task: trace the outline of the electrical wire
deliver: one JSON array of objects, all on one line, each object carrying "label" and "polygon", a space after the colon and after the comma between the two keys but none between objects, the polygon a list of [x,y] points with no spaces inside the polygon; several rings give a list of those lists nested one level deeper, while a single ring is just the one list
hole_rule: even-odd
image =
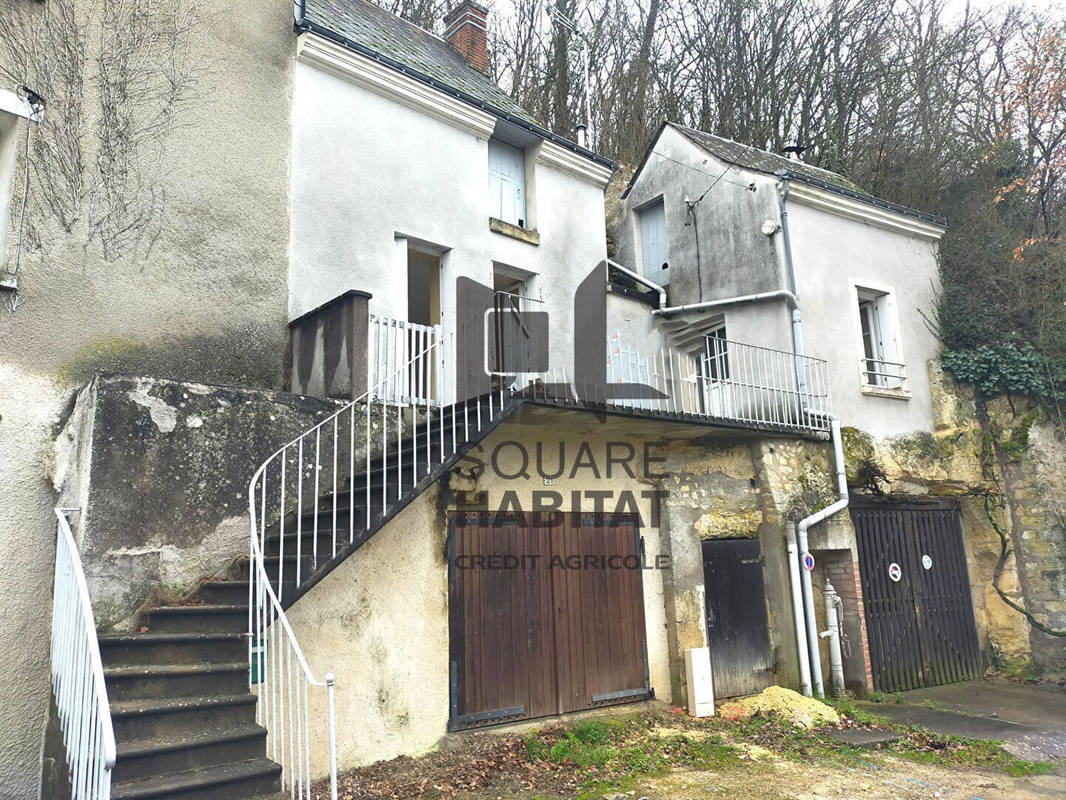
[{"label": "electrical wire", "polygon": [[[725,170],[720,173],[713,173],[699,168],[673,158],[654,149],[650,152],[660,157],[693,171],[706,175],[715,179],[715,180],[701,196],[701,200],[717,182],[722,181],[731,185],[746,189],[751,189],[751,185],[725,179],[725,175],[738,166],[733,163],[729,163]],[[746,148],[751,149],[750,145]]]}]

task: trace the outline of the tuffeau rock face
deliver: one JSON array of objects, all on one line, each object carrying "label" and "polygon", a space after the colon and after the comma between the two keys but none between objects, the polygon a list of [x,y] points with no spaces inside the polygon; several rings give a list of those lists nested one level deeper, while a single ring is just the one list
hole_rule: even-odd
[{"label": "tuffeau rock face", "polygon": [[1062,427],[1043,410],[1017,398],[977,398],[970,386],[958,385],[933,362],[929,367],[933,395],[934,433],[923,432],[876,441],[862,430],[846,429],[844,439],[849,483],[863,491],[873,482],[885,494],[951,496],[960,501],[978,634],[988,663],[1007,672],[1066,672],[1066,638],[1045,634],[1003,600],[992,581],[1005,551],[998,586],[1010,601],[1029,610],[1040,623],[1058,630],[1066,630],[1066,444]]}]

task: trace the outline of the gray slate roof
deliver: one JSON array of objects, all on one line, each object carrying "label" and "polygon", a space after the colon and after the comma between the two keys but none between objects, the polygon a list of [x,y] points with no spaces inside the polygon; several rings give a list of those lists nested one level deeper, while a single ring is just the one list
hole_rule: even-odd
[{"label": "gray slate roof", "polygon": [[841,175],[808,164],[766,151],[757,149],[728,139],[673,123],[669,123],[673,128],[687,137],[704,150],[726,162],[745,169],[771,174],[785,170],[798,176],[810,177],[824,183],[855,191],[861,191],[859,187]]},{"label": "gray slate roof", "polygon": [[[785,173],[788,177],[868,204],[944,227],[948,224],[944,218],[872,196],[862,191],[856,184],[839,174],[711,134],[674,123],[665,123],[689,139],[702,149],[720,159],[743,169],[770,174]],[[651,145],[659,138],[657,134]],[[636,178],[635,173],[630,185]]]}]

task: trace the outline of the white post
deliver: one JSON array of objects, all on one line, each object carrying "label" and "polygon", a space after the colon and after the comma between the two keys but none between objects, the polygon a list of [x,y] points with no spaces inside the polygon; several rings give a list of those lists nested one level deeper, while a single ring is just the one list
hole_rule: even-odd
[{"label": "white post", "polygon": [[840,599],[830,581],[826,580],[824,589],[827,629],[822,635],[828,639],[832,688],[833,694],[839,696],[843,695],[845,691],[845,684],[840,637],[841,628]]},{"label": "white post", "polygon": [[335,719],[335,676],[331,673],[327,673],[325,677],[328,702],[328,731],[330,786],[330,792],[331,800],[337,800],[337,775],[336,752]]}]

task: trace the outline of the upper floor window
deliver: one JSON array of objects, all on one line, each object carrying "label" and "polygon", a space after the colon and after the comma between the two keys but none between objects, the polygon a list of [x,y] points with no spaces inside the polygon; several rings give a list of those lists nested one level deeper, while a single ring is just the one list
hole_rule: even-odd
[{"label": "upper floor window", "polygon": [[857,287],[857,297],[862,356],[861,361],[861,372],[865,386],[878,389],[905,389],[906,377],[897,342],[895,311],[891,292]]},{"label": "upper floor window", "polygon": [[637,211],[642,266],[645,277],[659,284],[668,284],[669,280],[668,246],[666,228],[665,207],[661,198],[658,202],[640,209]]},{"label": "upper floor window", "polygon": [[523,150],[493,137],[488,141],[490,216],[519,227],[527,227],[526,196],[525,154]]}]

